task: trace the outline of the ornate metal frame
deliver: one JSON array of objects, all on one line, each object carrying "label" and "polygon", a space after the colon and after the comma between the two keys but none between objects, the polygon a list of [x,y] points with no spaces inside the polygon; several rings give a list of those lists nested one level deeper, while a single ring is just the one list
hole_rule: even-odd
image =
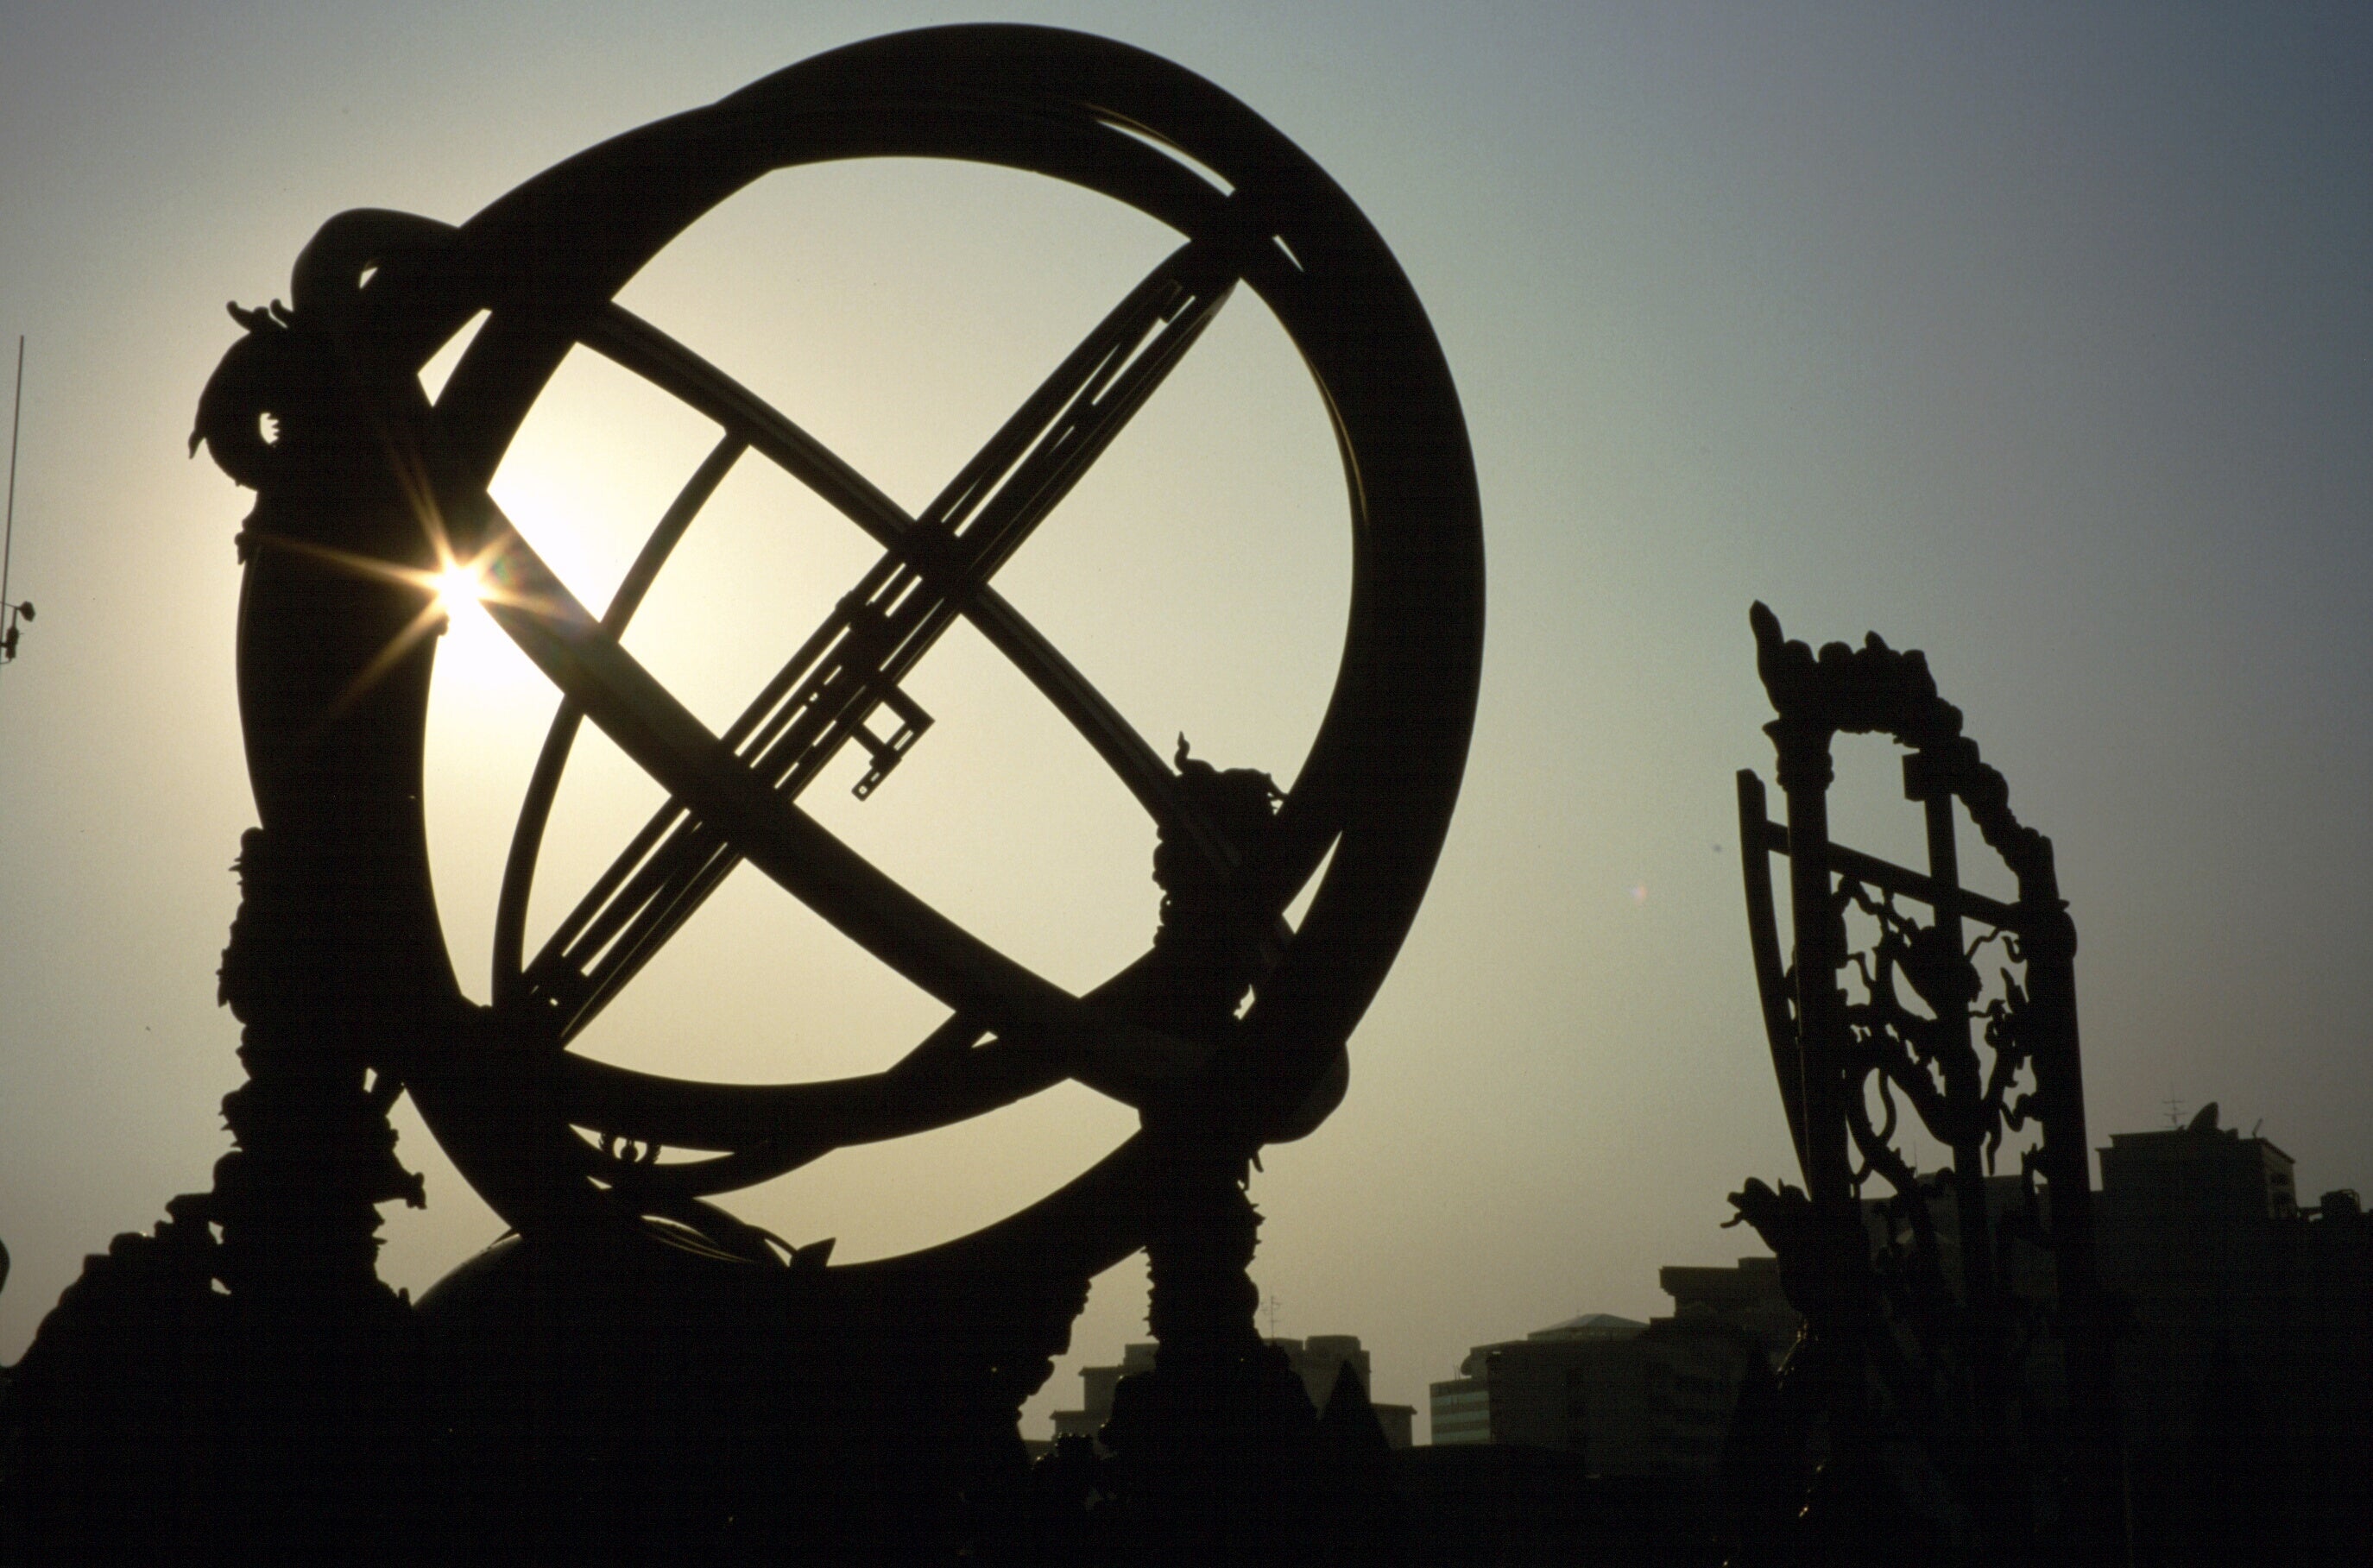
[{"label": "ornate metal frame", "polygon": [[[2052,842],[2010,811],[2007,783],[1963,733],[1961,711],[1940,699],[1921,652],[1892,650],[1874,632],[1861,650],[1786,641],[1775,616],[1759,602],[1751,611],[1761,677],[1778,716],[1771,725],[1788,823],[1769,820],[1763,783],[1748,769],[1736,781],[1750,943],[1772,1061],[1807,1192],[1777,1194],[1755,1181],[1735,1201],[1774,1247],[1810,1335],[1845,1352],[1831,1393],[1833,1423],[1861,1423],[1863,1366],[1876,1370],[1897,1407],[1925,1427],[1985,1535],[1998,1547],[2021,1530],[2009,1412],[2024,1346],[2004,1270],[2011,1232],[2053,1259],[2059,1321],[2041,1327],[2064,1342],[2070,1404],[2068,1499],[2078,1561],[2112,1561],[2121,1542],[2114,1366],[2094,1267],[2090,1186],[2074,985],[2075,925],[2058,891]],[[1924,875],[1832,842],[1827,818],[1836,734],[1882,733],[1904,747],[1904,794],[1923,806],[1930,865]],[[1953,1157],[1941,1180],[1952,1202],[1958,1248],[1943,1256],[1922,1176],[1895,1146],[1900,1100]],[[1956,799],[2016,879],[2017,899],[2007,906],[1962,886],[1953,807]],[[1911,1244],[1891,1251],[1888,1277],[1875,1275],[1860,1192],[1870,1175],[1885,1177]],[[1984,1187],[2006,1132],[2039,1125],[2040,1144],[2021,1159],[2025,1208],[1996,1220]],[[1794,963],[1783,966],[1770,857],[1787,856]],[[1983,1006],[1978,953],[2000,939],[2004,993]],[[1859,910],[1880,932],[1869,952],[1851,949],[1846,917]],[[1864,999],[1850,1002],[1839,981],[1849,963],[1858,971]],[[1899,907],[1898,900],[1930,911],[1924,925]],[[1965,922],[1984,931],[1965,943]]]},{"label": "ornate metal frame", "polygon": [[[707,107],[633,131],[555,167],[456,228],[401,213],[349,212],[326,223],[296,263],[289,308],[256,312],[205,393],[196,438],[260,498],[244,533],[239,687],[261,826],[242,859],[248,891],[224,986],[247,1025],[251,1089],[348,1128],[343,1246],[368,1240],[369,1205],[407,1191],[383,1140],[385,1107],[406,1087],[458,1167],[508,1223],[533,1237],[654,1224],[686,1247],[754,1264],[784,1263],[766,1237],[705,1201],[845,1145],[943,1125],[1072,1076],[1141,1109],[1149,1128],[1075,1182],[989,1230],[869,1271],[980,1267],[1029,1253],[1052,1272],[1093,1272],[1138,1247],[1177,1141],[1244,1155],[1311,1130],[1340,1096],[1344,1041],[1384,978],[1432,873],[1459,784],[1480,668],[1480,506],[1450,373],[1409,282],[1356,206],[1304,154],[1236,99],[1173,64],[1114,42],[1036,27],[954,27],[891,36],[812,58]],[[790,421],[613,300],[621,285],[697,216],[772,169],[870,156],[960,158],[1039,172],[1128,203],[1186,236],[918,517],[911,517]],[[1238,281],[1262,297],[1301,351],[1335,424],[1355,540],[1350,618],[1338,683],[1309,759],[1273,818],[1230,819],[1200,764],[1172,769],[990,586],[990,577],[1156,388]],[[1118,774],[1172,846],[1168,902],[1237,935],[1164,942],[1086,997],[1065,993],[923,904],[819,826],[792,798],[847,744],[871,753],[865,795],[930,723],[899,681],[959,615],[1014,662]],[[567,1043],[742,858],[952,1009],[952,1018],[889,1072],[835,1083],[742,1086],[660,1079],[573,1057]],[[801,480],[883,547],[882,560],[723,736],[710,734],[625,651],[618,639],[669,552],[734,462],[753,454]],[[488,563],[493,616],[565,693],[519,824],[502,892],[492,1006],[472,1005],[456,985],[430,890],[420,800],[425,711],[435,642],[421,633],[425,578],[450,556]],[[485,486],[546,380],[582,344],[715,420],[721,432],[603,612],[582,606],[495,507]],[[582,720],[590,719],[668,791],[670,799],[539,955],[523,954],[523,913],[553,792]],[[432,409],[419,368],[480,310],[489,312]],[[1299,930],[1280,914],[1325,865]],[[658,1144],[714,1156],[659,1164]]]}]

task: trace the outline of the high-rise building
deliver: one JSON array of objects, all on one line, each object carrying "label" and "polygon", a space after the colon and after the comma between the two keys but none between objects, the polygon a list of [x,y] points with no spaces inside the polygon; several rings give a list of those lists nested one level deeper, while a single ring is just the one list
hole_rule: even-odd
[{"label": "high-rise building", "polygon": [[1616,1402],[1608,1395],[1624,1381],[1619,1372],[1610,1385],[1601,1374],[1606,1368],[1629,1365],[1631,1359],[1620,1349],[1648,1325],[1607,1314],[1587,1314],[1531,1333],[1524,1340],[1475,1347],[1460,1365],[1461,1377],[1430,1385],[1432,1440],[1434,1445],[1516,1444],[1579,1450],[1575,1420],[1586,1388],[1599,1383],[1601,1407]]},{"label": "high-rise building", "polygon": [[1431,1385],[1432,1442],[1436,1446],[1483,1445],[1530,1446],[1581,1454],[1593,1474],[1637,1476],[1708,1471],[1717,1463],[1739,1388],[1759,1359],[1768,1366],[1794,1337],[1797,1319],[1780,1292],[1775,1261],[1768,1258],[1742,1260],[1736,1268],[1666,1268],[1659,1281],[1675,1300],[1675,1314],[1645,1323],[1605,1314],[1585,1314],[1514,1341],[1476,1347],[1460,1365],[1461,1377]]},{"label": "high-rise building", "polygon": [[2185,1127],[2114,1135],[2100,1155],[2102,1185],[2098,1206],[2100,1275],[2125,1316],[2118,1347],[2121,1411],[2138,1532],[2146,1550],[2156,1531],[2208,1543],[2202,1550],[2307,1562],[2332,1542],[2373,1537],[2373,1230],[2354,1191],[2332,1191],[2309,1210],[2297,1203],[2292,1158],[2269,1140],[2221,1127],[2213,1103]]}]

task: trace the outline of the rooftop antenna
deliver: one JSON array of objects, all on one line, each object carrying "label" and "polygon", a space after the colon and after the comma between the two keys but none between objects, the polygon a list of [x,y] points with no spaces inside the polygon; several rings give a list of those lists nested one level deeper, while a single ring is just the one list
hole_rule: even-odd
[{"label": "rooftop antenna", "polygon": [[0,667],[13,661],[17,656],[20,621],[30,622],[36,619],[34,607],[29,601],[18,602],[8,598],[8,576],[13,556],[14,489],[17,473],[25,354],[25,337],[19,334],[12,416],[10,453],[6,494],[5,535],[0,535]]},{"label": "rooftop antenna", "polygon": [[2180,1128],[2182,1124],[2182,1106],[2170,1086],[2170,1093],[2164,1103],[2167,1109],[2169,1128]]}]

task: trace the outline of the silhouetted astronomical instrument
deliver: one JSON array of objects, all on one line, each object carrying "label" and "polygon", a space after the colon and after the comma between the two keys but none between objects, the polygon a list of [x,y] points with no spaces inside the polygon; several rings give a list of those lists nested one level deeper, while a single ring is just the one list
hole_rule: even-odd
[{"label": "silhouetted astronomical instrument", "polygon": [[[875,1270],[1011,1247],[1062,1253],[1058,1267],[1100,1268],[1137,1246],[1136,1221],[1180,1139],[1244,1152],[1310,1131],[1341,1094],[1344,1042],[1383,980],[1431,876],[1456,794],[1474,710],[1481,646],[1481,543],[1472,459],[1447,366],[1409,282],[1358,208],[1303,152],[1234,99],[1184,69],[1120,44],[1047,29],[972,26],[894,35],[817,56],[710,106],[636,130],[557,165],[459,226],[369,211],[332,219],[298,262],[289,308],[258,313],[208,392],[200,429],[228,470],[263,494],[247,531],[240,658],[243,719],[280,908],[303,934],[275,951],[376,1071],[382,1097],[404,1084],[458,1166],[508,1223],[532,1235],[628,1222],[751,1263],[783,1262],[766,1238],[707,1202],[851,1144],[906,1135],[985,1112],[1070,1076],[1140,1108],[1149,1129],[1058,1193],[985,1233]],[[910,515],[796,424],[613,296],[695,219],[770,170],[878,156],[962,159],[1041,173],[1128,203],[1181,238],[920,514]],[[995,587],[996,574],[1151,398],[1238,285],[1263,299],[1303,356],[1340,443],[1353,544],[1350,618],[1337,683],[1310,753],[1276,811],[1245,809],[1244,781],[1167,761]],[[869,793],[931,723],[905,683],[942,632],[961,617],[1023,674],[1152,818],[1168,866],[1163,938],[1101,988],[1074,996],[997,951],[883,874],[801,808],[801,795],[836,756],[858,748]],[[695,1083],[603,1065],[567,1048],[731,872],[745,861],[949,1009],[949,1019],[894,1067],[857,1080],[759,1086]],[[492,1005],[462,997],[435,916],[418,796],[432,640],[417,637],[425,575],[440,564],[432,521],[460,556],[487,560],[494,617],[564,694],[522,807],[497,912]],[[625,651],[619,639],[684,532],[733,466],[770,462],[811,489],[878,545],[881,556],[719,735],[706,728]],[[718,436],[601,612],[580,605],[485,494],[497,465],[563,357],[581,344],[712,421]],[[602,729],[669,796],[536,951],[523,935],[544,828],[574,739],[587,720]],[[488,313],[431,407],[417,372],[481,310]],[[1298,929],[1283,913],[1317,879]]]}]

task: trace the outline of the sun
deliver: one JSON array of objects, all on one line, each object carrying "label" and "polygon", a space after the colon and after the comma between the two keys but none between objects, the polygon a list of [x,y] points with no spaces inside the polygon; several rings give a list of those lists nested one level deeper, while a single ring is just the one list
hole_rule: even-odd
[{"label": "sun", "polygon": [[432,610],[450,621],[473,611],[482,612],[484,598],[489,587],[483,570],[467,563],[456,562],[436,574],[428,585],[433,595]]}]

